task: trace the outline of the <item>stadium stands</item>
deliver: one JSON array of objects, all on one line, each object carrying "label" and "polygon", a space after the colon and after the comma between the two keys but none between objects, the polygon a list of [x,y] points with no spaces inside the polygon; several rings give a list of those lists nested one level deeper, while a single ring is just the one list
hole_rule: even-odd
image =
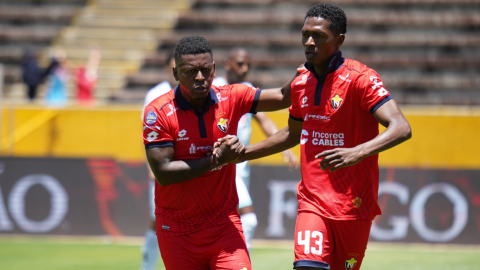
[{"label": "stadium stands", "polygon": [[87,0],[2,0],[0,4],[0,63],[4,64],[6,91],[9,96],[18,96],[23,97],[24,93],[21,83],[21,63],[24,50],[27,48],[37,51],[40,55],[44,54],[62,27],[68,25],[80,7],[84,5]]},{"label": "stadium stands", "polygon": [[[346,12],[348,19],[348,32],[342,50],[346,57],[356,59],[377,70],[399,103],[416,104],[480,104],[480,49],[480,23],[480,0],[461,0],[455,1],[437,0],[332,0],[331,3],[339,5]],[[191,11],[179,16],[174,33],[158,35],[159,46],[156,53],[147,56],[141,71],[127,78],[126,92],[135,93],[144,93],[148,88],[169,77],[162,69],[163,63],[167,53],[173,49],[177,40],[183,36],[192,34],[205,36],[212,44],[217,65],[217,75],[223,75],[223,63],[227,56],[227,51],[234,46],[244,46],[252,53],[252,71],[249,78],[258,87],[275,87],[283,84],[284,80],[292,75],[295,68],[304,61],[299,31],[303,23],[304,15],[307,9],[319,1],[271,0],[248,0],[244,1],[222,0],[196,0]]]}]

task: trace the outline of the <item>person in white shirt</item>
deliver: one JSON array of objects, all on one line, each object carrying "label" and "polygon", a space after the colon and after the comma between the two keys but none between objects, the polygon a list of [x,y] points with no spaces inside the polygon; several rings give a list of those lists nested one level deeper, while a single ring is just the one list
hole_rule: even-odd
[{"label": "person in white shirt", "polygon": [[[246,241],[248,250],[251,251],[251,243],[257,224],[257,218],[253,208],[253,203],[248,190],[250,177],[250,169],[247,161],[236,165],[236,181],[237,191],[239,198],[239,212]],[[247,76],[250,68],[250,57],[248,52],[242,48],[236,48],[231,50],[225,65],[226,73],[226,79],[221,77],[215,77],[211,85],[220,86],[230,84],[241,83],[251,86],[253,85],[245,80]],[[279,130],[274,122],[263,112],[258,112],[255,114],[248,113],[242,116],[239,122],[237,132],[237,136],[243,145],[249,145],[252,131],[251,123],[253,118],[257,120],[266,135],[271,136]],[[298,168],[299,163],[297,158],[291,150],[285,150],[283,154],[285,161],[290,163],[290,168],[294,169]]]}]

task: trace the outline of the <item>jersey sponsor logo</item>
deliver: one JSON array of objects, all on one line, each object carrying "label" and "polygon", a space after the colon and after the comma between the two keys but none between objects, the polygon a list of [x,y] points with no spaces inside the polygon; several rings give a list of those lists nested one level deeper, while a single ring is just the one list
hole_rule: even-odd
[{"label": "jersey sponsor logo", "polygon": [[302,145],[306,143],[308,140],[309,139],[305,137],[309,136],[309,134],[307,130],[302,129],[300,144],[302,144]]},{"label": "jersey sponsor logo", "polygon": [[216,95],[219,103],[224,101],[228,99],[228,96],[226,96],[222,98],[221,93],[217,93]]},{"label": "jersey sponsor logo", "polygon": [[178,141],[184,141],[189,140],[189,137],[183,137],[186,135],[187,131],[184,129],[182,129],[178,134],[179,139],[178,137],[177,140]]},{"label": "jersey sponsor logo", "polygon": [[306,104],[306,103],[308,99],[307,95],[306,97],[305,95],[302,99],[302,105],[301,106],[302,108],[308,106],[308,104]]},{"label": "jersey sponsor logo", "polygon": [[219,122],[217,123],[217,127],[224,133],[226,133],[228,130],[228,119],[220,118]]},{"label": "jersey sponsor logo", "polygon": [[303,84],[307,82],[312,76],[308,77],[307,75],[303,75],[301,79],[301,81],[296,82],[295,85]]},{"label": "jersey sponsor logo", "polygon": [[155,130],[153,129],[158,130],[162,129],[161,128],[160,126],[143,126],[143,130],[150,129],[151,130]]},{"label": "jersey sponsor logo", "polygon": [[388,91],[383,87],[383,83],[379,78],[374,76],[370,76],[370,80],[372,83],[372,89],[375,90],[378,88],[377,94],[381,97],[387,95],[388,93]]},{"label": "jersey sponsor logo", "polygon": [[[312,138],[311,142],[313,145],[334,146],[344,146],[344,133],[325,133],[313,131],[312,134],[313,140]],[[309,140],[308,135],[309,137],[309,132],[306,130],[302,129],[301,138],[300,144],[304,144],[308,142]]]},{"label": "jersey sponsor logo", "polygon": [[157,116],[155,112],[153,111],[149,111],[146,116],[145,119],[145,121],[147,125],[151,125],[155,123],[157,119]]},{"label": "jersey sponsor logo", "polygon": [[313,120],[320,120],[325,121],[330,120],[330,117],[329,116],[319,115],[306,114],[304,120],[304,121]]},{"label": "jersey sponsor logo", "polygon": [[196,153],[196,149],[195,144],[192,143],[189,149],[190,154],[192,154]]},{"label": "jersey sponsor logo", "polygon": [[331,104],[334,110],[337,111],[342,105],[344,100],[337,94],[336,96],[331,99]]},{"label": "jersey sponsor logo", "polygon": [[164,225],[162,225],[162,229],[169,230],[170,230],[170,226]]},{"label": "jersey sponsor logo", "polygon": [[170,113],[169,111],[167,114],[167,116],[171,116],[175,111],[179,109],[179,107],[174,108],[173,105],[169,104]]},{"label": "jersey sponsor logo", "polygon": [[158,133],[154,131],[153,131],[149,133],[148,132],[147,141],[149,141],[150,142],[157,139],[158,137]]},{"label": "jersey sponsor logo", "polygon": [[195,154],[197,151],[206,153],[207,152],[211,152],[212,148],[212,146],[196,146],[196,145],[192,143],[189,149],[190,154]]},{"label": "jersey sponsor logo", "polygon": [[357,260],[356,262],[355,258],[351,258],[350,260],[346,260],[345,263],[345,269],[348,270],[352,270],[355,266],[357,264]]},{"label": "jersey sponsor logo", "polygon": [[325,133],[313,131],[312,136],[313,137],[312,142],[313,145],[334,146],[344,146],[344,133]]},{"label": "jersey sponsor logo", "polygon": [[347,82],[351,82],[351,80],[350,79],[346,79],[348,78],[350,74],[347,74],[345,77],[339,74],[338,77],[343,80]]}]

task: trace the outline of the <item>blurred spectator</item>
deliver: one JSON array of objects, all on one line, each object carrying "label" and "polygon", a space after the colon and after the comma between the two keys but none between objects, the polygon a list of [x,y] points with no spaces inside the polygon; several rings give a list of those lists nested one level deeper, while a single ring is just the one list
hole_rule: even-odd
[{"label": "blurred spectator", "polygon": [[27,95],[29,100],[32,101],[36,98],[37,93],[37,89],[40,83],[42,82],[44,74],[38,64],[36,53],[31,49],[26,49],[23,56],[22,65],[22,78],[24,82],[28,88]]},{"label": "blurred spectator", "polygon": [[67,68],[67,61],[65,51],[59,50],[52,59],[50,64],[46,72],[48,76],[48,81],[47,88],[45,96],[45,100],[48,106],[62,106],[66,105],[67,99],[67,83],[70,76],[70,73]]},{"label": "blurred spectator", "polygon": [[101,57],[100,49],[97,47],[92,47],[90,50],[88,61],[86,66],[81,66],[77,69],[75,77],[76,77],[77,95],[77,99],[80,105],[88,106],[93,105],[94,98],[93,97],[93,92],[96,86],[98,76],[97,75],[98,68]]}]

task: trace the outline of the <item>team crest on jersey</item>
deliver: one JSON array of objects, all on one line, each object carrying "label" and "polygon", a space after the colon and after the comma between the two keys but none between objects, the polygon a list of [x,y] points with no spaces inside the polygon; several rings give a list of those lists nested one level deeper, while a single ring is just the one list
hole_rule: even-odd
[{"label": "team crest on jersey", "polygon": [[355,258],[352,257],[350,260],[346,260],[345,263],[345,269],[348,270],[352,270],[355,266],[357,264],[357,260],[356,262]]},{"label": "team crest on jersey", "polygon": [[331,104],[333,108],[333,109],[337,111],[343,104],[343,100],[344,101],[338,94],[336,95],[331,100]]},{"label": "team crest on jersey", "polygon": [[217,127],[224,133],[226,133],[228,129],[228,119],[220,118],[219,122],[217,123]]},{"label": "team crest on jersey", "polygon": [[157,116],[155,112],[153,111],[149,111],[146,116],[145,119],[147,125],[151,125],[155,123],[157,119]]}]

